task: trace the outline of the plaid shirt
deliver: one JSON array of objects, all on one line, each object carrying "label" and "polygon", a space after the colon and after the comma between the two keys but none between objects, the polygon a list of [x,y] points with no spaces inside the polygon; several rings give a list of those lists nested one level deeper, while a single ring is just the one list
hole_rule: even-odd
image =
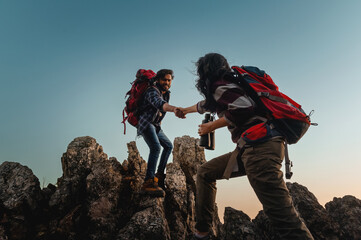
[{"label": "plaid shirt", "polygon": [[140,114],[138,119],[137,132],[138,135],[141,135],[148,126],[150,124],[152,124],[160,128],[160,124],[166,113],[163,110],[163,105],[169,102],[170,92],[168,91],[164,94],[161,93],[159,89],[155,86],[148,88],[145,94],[142,105],[142,110]]}]

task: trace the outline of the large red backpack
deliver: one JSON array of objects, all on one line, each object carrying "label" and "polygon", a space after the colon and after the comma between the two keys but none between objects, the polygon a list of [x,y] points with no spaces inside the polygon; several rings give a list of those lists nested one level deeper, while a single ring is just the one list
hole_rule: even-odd
[{"label": "large red backpack", "polygon": [[136,74],[136,78],[131,84],[131,89],[127,92],[125,97],[129,96],[126,101],[126,105],[123,111],[123,119],[122,123],[124,124],[124,135],[126,132],[126,126],[125,122],[128,121],[131,125],[136,127],[138,123],[138,118],[141,108],[141,104],[145,91],[152,85],[153,81],[152,81],[156,74],[151,70],[139,69]]},{"label": "large red backpack", "polygon": [[245,90],[261,109],[266,117],[267,121],[256,125],[246,130],[241,137],[246,143],[256,142],[263,138],[267,138],[273,128],[275,129],[285,137],[286,143],[286,178],[291,178],[292,174],[290,170],[292,164],[288,158],[287,144],[293,144],[298,142],[306,132],[311,124],[310,119],[310,115],[306,115],[299,104],[286,95],[280,92],[277,85],[273,81],[271,77],[263,71],[255,67],[244,66],[240,67],[234,66],[232,68],[238,76],[236,79],[241,86]]}]

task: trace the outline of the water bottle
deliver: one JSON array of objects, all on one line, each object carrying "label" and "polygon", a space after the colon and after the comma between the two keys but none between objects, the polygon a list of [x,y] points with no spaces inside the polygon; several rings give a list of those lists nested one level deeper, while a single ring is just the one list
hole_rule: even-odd
[{"label": "water bottle", "polygon": [[[200,136],[200,139],[199,146],[203,147],[206,149],[210,150],[214,150],[215,148],[215,132],[213,131],[211,132]],[[208,113],[206,115],[205,113],[205,118],[202,122],[202,124],[207,123],[214,120],[214,116],[210,116],[212,115]]]}]

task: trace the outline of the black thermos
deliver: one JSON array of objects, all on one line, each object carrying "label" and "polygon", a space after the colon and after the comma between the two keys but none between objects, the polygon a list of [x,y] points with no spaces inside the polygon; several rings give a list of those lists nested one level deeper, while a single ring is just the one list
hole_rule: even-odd
[{"label": "black thermos", "polygon": [[[199,146],[201,146],[209,150],[214,150],[215,148],[215,132],[213,131],[207,134],[201,135],[200,138]],[[214,120],[214,116],[210,116],[212,115],[208,113],[206,115],[205,113],[205,118],[202,122],[202,124],[209,122]]]}]

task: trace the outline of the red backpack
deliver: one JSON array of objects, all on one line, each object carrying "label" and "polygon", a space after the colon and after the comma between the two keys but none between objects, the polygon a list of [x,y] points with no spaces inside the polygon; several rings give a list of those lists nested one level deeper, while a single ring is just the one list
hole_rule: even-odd
[{"label": "red backpack", "polygon": [[157,75],[151,70],[139,69],[136,74],[136,78],[131,84],[131,89],[127,92],[125,97],[129,96],[128,97],[125,108],[123,110],[123,119],[122,123],[124,124],[124,135],[126,132],[126,126],[125,122],[128,121],[131,125],[136,127],[138,123],[138,118],[141,106],[140,105],[144,94],[147,89],[151,86],[153,82],[152,79]]},{"label": "red backpack", "polygon": [[[276,129],[279,133],[285,137],[286,143],[286,178],[291,178],[292,174],[290,170],[292,164],[288,158],[287,144],[293,144],[298,142],[306,132],[311,124],[310,120],[310,116],[312,112],[308,115],[302,110],[301,105],[297,103],[286,95],[280,92],[277,85],[273,82],[272,78],[263,71],[255,67],[242,66],[242,67],[233,66],[232,68],[238,76],[237,79],[239,85],[243,88],[256,103],[260,107],[262,112],[267,116],[267,121],[253,126],[245,131],[240,137],[247,143],[258,142],[263,139],[267,139],[267,137],[272,136],[272,128]],[[312,125],[318,125],[313,123],[312,123]]]}]

